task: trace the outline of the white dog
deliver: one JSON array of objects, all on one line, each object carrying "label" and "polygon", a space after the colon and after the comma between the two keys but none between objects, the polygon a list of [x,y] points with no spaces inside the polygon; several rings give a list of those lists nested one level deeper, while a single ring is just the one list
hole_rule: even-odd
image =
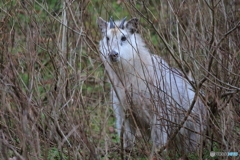
[{"label": "white dog", "polygon": [[[125,23],[125,19],[114,22],[111,18],[109,23],[99,17],[97,23],[102,33],[103,38],[100,43],[101,58],[104,64],[110,80],[112,87],[111,97],[117,121],[116,126],[119,136],[123,133],[124,143],[124,147],[128,149],[133,146],[135,138],[136,130],[138,127],[143,137],[149,137],[153,143],[155,150],[167,144],[170,136],[177,128],[184,118],[194,99],[195,93],[190,85],[178,69],[171,69],[166,62],[160,57],[156,55],[150,54],[138,32],[137,34],[138,19],[134,18]],[[206,116],[206,108],[198,97],[190,114],[174,140],[181,149],[181,151],[187,152],[194,151],[198,148],[200,140],[200,135],[205,128],[203,124]]]}]

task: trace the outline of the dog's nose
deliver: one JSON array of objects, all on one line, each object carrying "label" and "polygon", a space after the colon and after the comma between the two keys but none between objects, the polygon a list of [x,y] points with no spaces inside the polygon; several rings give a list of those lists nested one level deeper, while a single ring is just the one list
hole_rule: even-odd
[{"label": "dog's nose", "polygon": [[115,51],[111,51],[109,54],[109,56],[114,58],[118,56],[118,52]]},{"label": "dog's nose", "polygon": [[113,52],[112,50],[109,54],[110,59],[115,62],[115,60],[116,62],[119,55],[118,52],[117,52],[113,50]]}]

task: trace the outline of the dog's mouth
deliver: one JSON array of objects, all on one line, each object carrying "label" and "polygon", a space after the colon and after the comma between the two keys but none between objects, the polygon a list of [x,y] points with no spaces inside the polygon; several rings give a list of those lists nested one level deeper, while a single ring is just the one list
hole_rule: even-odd
[{"label": "dog's mouth", "polygon": [[116,56],[112,57],[114,56],[109,56],[109,58],[111,61],[112,62],[118,62],[119,60],[119,56]]}]

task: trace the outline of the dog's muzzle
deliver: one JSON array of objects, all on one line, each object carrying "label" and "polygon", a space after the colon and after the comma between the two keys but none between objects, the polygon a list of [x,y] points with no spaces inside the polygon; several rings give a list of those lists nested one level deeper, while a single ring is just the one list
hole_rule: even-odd
[{"label": "dog's muzzle", "polygon": [[109,53],[109,57],[112,62],[117,62],[119,57],[119,56],[118,52],[114,51],[112,51]]}]

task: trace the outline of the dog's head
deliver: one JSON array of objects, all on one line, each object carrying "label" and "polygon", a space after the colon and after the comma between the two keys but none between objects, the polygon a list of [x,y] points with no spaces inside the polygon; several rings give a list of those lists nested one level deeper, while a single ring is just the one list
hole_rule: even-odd
[{"label": "dog's head", "polygon": [[100,42],[100,48],[102,56],[105,59],[112,63],[116,63],[122,60],[130,61],[134,57],[133,53],[134,55],[136,52],[136,45],[137,40],[135,34],[137,30],[138,24],[138,20],[137,18],[133,18],[130,20],[126,22],[126,18],[120,21],[114,21],[110,18],[110,22],[107,22],[100,17],[99,17],[97,21],[97,23],[102,33],[103,38]]}]

